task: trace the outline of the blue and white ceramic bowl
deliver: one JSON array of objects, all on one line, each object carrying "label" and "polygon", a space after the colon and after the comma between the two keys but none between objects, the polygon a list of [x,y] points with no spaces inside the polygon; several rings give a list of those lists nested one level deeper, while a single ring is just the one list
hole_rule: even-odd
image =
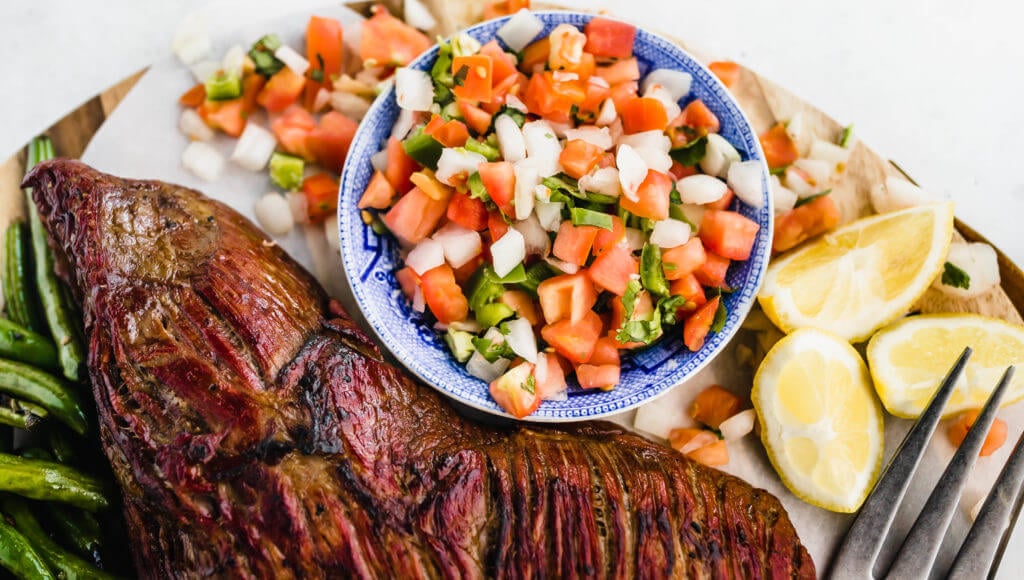
[{"label": "blue and white ceramic bowl", "polygon": [[[355,300],[379,341],[409,370],[431,386],[466,405],[496,415],[507,416],[489,395],[488,385],[470,374],[452,357],[441,335],[434,331],[425,315],[414,312],[404,297],[394,275],[398,261],[398,244],[392,237],[379,235],[361,221],[357,203],[373,173],[370,157],[385,144],[399,113],[393,88],[378,96],[354,137],[342,176],[338,203],[342,264]],[[767,266],[772,240],[772,212],[768,187],[768,172],[765,166],[762,188],[765,202],[759,210],[734,200],[734,208],[761,225],[750,260],[731,265],[726,281],[736,291],[724,297],[728,315],[723,331],[710,333],[702,349],[692,353],[682,344],[681,329],[670,333],[652,348],[623,356],[621,383],[611,391],[587,390],[571,387],[566,401],[545,401],[527,421],[564,422],[601,417],[628,410],[652,399],[697,373],[720,353],[737,330],[754,302]],[[723,84],[697,60],[669,40],[641,29],[637,31],[634,50],[643,74],[658,68],[671,68],[692,74],[692,91],[680,104],[696,98],[701,98],[722,123],[720,132],[740,153],[743,159],[764,159],[755,131]],[[556,26],[566,22],[581,28],[594,16],[582,13],[554,11],[534,13],[546,24],[541,35],[546,35]],[[483,44],[492,39],[507,17],[472,26],[466,32]],[[437,45],[416,59],[410,67],[428,71],[437,57]]]}]

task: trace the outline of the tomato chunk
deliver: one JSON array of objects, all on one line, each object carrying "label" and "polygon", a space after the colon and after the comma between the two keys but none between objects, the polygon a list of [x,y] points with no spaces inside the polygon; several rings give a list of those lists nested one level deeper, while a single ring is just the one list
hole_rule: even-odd
[{"label": "tomato chunk", "polygon": [[550,40],[548,36],[544,37],[532,43],[522,50],[518,69],[524,73],[529,74],[534,72],[535,70],[544,66],[549,56],[550,50]]},{"label": "tomato chunk", "polygon": [[468,301],[456,280],[451,266],[447,264],[442,264],[422,274],[420,282],[425,302],[430,311],[441,323],[448,324],[453,322],[465,320],[468,314]]},{"label": "tomato chunk", "polygon": [[410,268],[406,266],[396,271],[395,276],[404,295],[408,301],[413,302],[417,287],[420,285],[420,277]]},{"label": "tomato chunk", "polygon": [[[616,337],[618,332],[623,326],[626,321],[625,312],[625,306],[622,298],[614,298],[610,301],[611,305],[611,315],[609,327],[609,335],[616,343],[619,349],[632,349],[646,346],[641,342],[629,342],[623,343],[618,341]],[[639,292],[634,303],[634,309],[633,314],[630,320],[639,320],[647,317],[654,311],[654,305],[649,292],[646,290]]]},{"label": "tomato chunk", "polygon": [[271,121],[271,129],[281,148],[288,153],[302,157],[308,161],[313,161],[313,156],[308,144],[308,138],[311,132],[317,128],[316,122],[312,115],[306,110],[296,106],[289,109]]},{"label": "tomato chunk", "polygon": [[797,246],[805,241],[835,228],[841,222],[841,215],[838,208],[830,195],[825,195],[776,217],[773,245],[773,252],[782,252]]},{"label": "tomato chunk", "polygon": [[294,104],[303,91],[307,78],[297,74],[288,67],[284,67],[270,77],[257,97],[257,102],[270,112],[279,112]]},{"label": "tomato chunk", "polygon": [[591,279],[598,287],[620,296],[624,294],[631,276],[639,274],[639,263],[629,250],[620,246],[615,246],[596,257],[587,272]]},{"label": "tomato chunk", "polygon": [[626,103],[625,109],[621,111],[624,131],[628,133],[636,133],[655,130],[661,131],[667,126],[668,120],[664,105],[657,99],[646,97],[638,97]]},{"label": "tomato chunk", "polygon": [[241,98],[223,101],[205,101],[196,111],[206,124],[212,128],[220,130],[233,137],[239,137],[243,132],[247,122],[247,115]]},{"label": "tomato chunk", "polygon": [[682,310],[693,310],[706,303],[707,299],[703,288],[695,275],[691,273],[674,280],[670,283],[670,293],[675,296],[681,296],[687,300],[687,305]]},{"label": "tomato chunk", "polygon": [[406,244],[414,244],[421,241],[433,233],[441,219],[445,216],[449,199],[437,200],[428,195],[419,188],[415,187],[400,198],[384,216],[383,220],[393,234]]},{"label": "tomato chunk", "polygon": [[727,444],[725,440],[717,440],[712,443],[708,444],[690,452],[685,456],[697,462],[710,467],[719,467],[728,464],[729,458]]},{"label": "tomato chunk", "polygon": [[726,87],[731,89],[738,83],[741,70],[737,63],[730,61],[716,61],[710,63],[708,67],[719,79]]},{"label": "tomato chunk", "polygon": [[535,385],[531,388],[527,385],[533,371],[534,365],[527,362],[523,362],[513,367],[489,385],[489,392],[496,402],[504,411],[517,418],[521,419],[531,414],[539,408],[541,401]]},{"label": "tomato chunk", "polygon": [[663,220],[669,217],[670,196],[673,185],[672,180],[665,174],[652,169],[648,171],[647,176],[638,189],[636,202],[625,195],[620,196],[620,203],[621,207],[638,216],[654,220]]},{"label": "tomato chunk", "polygon": [[350,146],[358,125],[355,121],[335,111],[329,111],[322,116],[318,126],[309,133],[306,143],[312,157],[323,167],[337,173],[341,173]]},{"label": "tomato chunk", "polygon": [[412,186],[410,179],[411,175],[417,170],[418,165],[405,151],[400,140],[394,137],[389,137],[386,150],[387,160],[387,166],[385,172],[388,180],[398,193],[404,193],[410,190]]},{"label": "tomato chunk", "polygon": [[540,314],[537,310],[535,302],[531,296],[524,291],[520,290],[506,290],[498,300],[502,303],[510,307],[517,316],[526,320],[533,326],[539,325],[542,321]]},{"label": "tomato chunk", "polygon": [[181,105],[192,108],[196,108],[202,105],[206,100],[206,92],[204,83],[198,83],[180,96],[178,101]]},{"label": "tomato chunk", "polygon": [[754,246],[760,225],[735,211],[706,210],[704,214],[699,231],[700,238],[707,248],[718,255],[735,260],[748,260]]},{"label": "tomato chunk", "polygon": [[640,77],[639,63],[634,57],[629,59],[621,60],[606,66],[597,67],[594,74],[603,79],[611,86],[638,81]]},{"label": "tomato chunk", "polygon": [[580,139],[574,139],[567,142],[559,157],[559,161],[562,166],[565,173],[576,179],[588,174],[597,163],[604,151],[596,145]]},{"label": "tomato chunk", "polygon": [[584,318],[586,314],[590,312],[597,299],[597,293],[591,281],[585,273],[581,272],[574,274],[566,274],[555,276],[541,282],[538,287],[537,292],[542,312],[545,320],[549,325],[568,318],[573,324]]},{"label": "tomato chunk", "polygon": [[496,40],[492,40],[484,44],[479,52],[480,55],[487,56],[492,59],[492,74],[493,84],[496,85],[510,76],[517,74],[516,64],[514,56],[504,51],[500,46]]},{"label": "tomato chunk", "polygon": [[621,242],[625,237],[625,226],[618,216],[611,216],[612,222],[612,229],[608,230],[601,228],[595,237],[593,244],[593,255],[599,256]]},{"label": "tomato chunk", "polygon": [[[980,410],[975,409],[963,412],[950,424],[948,432],[949,439],[954,446],[958,447],[962,444],[968,433],[980,414]],[[1007,439],[1007,425],[1003,420],[996,418],[993,422],[985,439],[979,454],[981,456],[989,456],[1001,447]]]},{"label": "tomato chunk", "polygon": [[492,242],[497,240],[504,236],[507,232],[509,228],[508,224],[505,220],[500,211],[495,210],[489,211],[488,216],[487,228]]},{"label": "tomato chunk", "polygon": [[597,341],[601,334],[603,326],[600,316],[589,310],[575,323],[569,318],[564,318],[555,323],[544,326],[541,331],[542,338],[560,355],[573,362],[582,363],[591,358]]},{"label": "tomato chunk", "polygon": [[456,97],[474,101],[490,101],[492,95],[493,61],[490,56],[477,54],[465,56],[457,56],[453,58],[452,73],[456,80],[455,85],[452,90]]},{"label": "tomato chunk", "polygon": [[439,117],[435,117],[428,125],[424,127],[424,133],[431,136],[445,147],[460,147],[464,146],[469,137],[468,129],[461,121],[454,119],[445,122]]},{"label": "tomato chunk", "polygon": [[630,58],[633,53],[636,30],[634,26],[618,21],[600,17],[595,17],[583,27],[587,38],[585,49],[596,57],[623,58]]},{"label": "tomato chunk", "polygon": [[506,216],[514,217],[515,213],[513,201],[514,200],[515,180],[514,168],[513,164],[507,161],[481,163],[478,168],[483,185],[492,200]]},{"label": "tomato chunk", "polygon": [[662,260],[664,273],[667,280],[674,281],[690,275],[704,265],[707,260],[707,255],[700,237],[694,237],[682,245],[662,251]]},{"label": "tomato chunk", "polygon": [[487,133],[492,123],[492,115],[469,101],[458,99],[458,105],[468,127],[474,131],[477,135],[483,135]]},{"label": "tomato chunk", "polygon": [[391,15],[383,5],[378,4],[373,9],[373,17],[363,22],[360,43],[360,57],[366,67],[387,66],[405,66],[421,53],[428,49],[432,44],[429,38],[411,26]]},{"label": "tomato chunk", "polygon": [[556,353],[538,353],[537,362],[534,368],[537,394],[546,401],[562,394],[567,388],[564,369]]},{"label": "tomato chunk", "polygon": [[357,205],[359,209],[373,208],[382,210],[390,207],[396,194],[395,190],[387,180],[386,176],[381,171],[376,171],[370,181],[367,187]]},{"label": "tomato chunk", "polygon": [[487,229],[488,213],[486,206],[482,200],[473,198],[466,194],[456,192],[452,196],[447,209],[446,215],[449,220],[471,230],[480,231]]},{"label": "tomato chunk", "polygon": [[595,345],[595,349],[587,363],[595,365],[620,365],[621,359],[619,352],[619,344],[613,337],[605,336],[598,339]]},{"label": "tomato chunk", "polygon": [[739,397],[718,385],[711,385],[698,394],[691,407],[690,414],[693,419],[713,429],[718,429],[720,424],[740,411],[742,403]]},{"label": "tomato chunk", "polygon": [[319,222],[336,211],[339,188],[339,183],[332,175],[325,173],[318,173],[306,178],[301,185],[307,200],[307,208],[310,222],[314,223]]},{"label": "tomato chunk", "polygon": [[552,248],[552,254],[559,259],[580,266],[585,264],[589,256],[596,237],[600,228],[592,226],[574,226],[571,221],[567,220],[561,223]]},{"label": "tomato chunk", "polygon": [[712,252],[706,251],[706,259],[703,265],[694,272],[695,277],[702,285],[715,288],[727,288],[726,279],[729,266],[731,262],[729,259],[721,256]]},{"label": "tomato chunk", "polygon": [[342,69],[344,50],[342,41],[343,33],[341,24],[337,19],[322,17],[313,15],[307,23],[306,36],[306,57],[310,64],[309,76],[305,86],[304,105],[308,110],[312,109],[318,92],[322,89],[331,90],[332,78],[340,73]]},{"label": "tomato chunk", "polygon": [[577,380],[581,388],[586,389],[596,388],[604,390],[609,390],[615,387],[620,381],[620,365],[616,364],[606,364],[600,365],[588,363],[584,363],[579,365],[576,369]]},{"label": "tomato chunk", "polygon": [[720,302],[720,296],[715,296],[702,306],[695,311],[684,323],[683,334],[684,343],[687,348],[695,353],[703,347],[707,335],[710,331],[717,310]]},{"label": "tomato chunk", "polygon": [[791,164],[799,158],[799,153],[796,144],[788,133],[783,123],[778,123],[759,137],[760,143],[764,153],[766,162],[770,169],[778,169]]}]

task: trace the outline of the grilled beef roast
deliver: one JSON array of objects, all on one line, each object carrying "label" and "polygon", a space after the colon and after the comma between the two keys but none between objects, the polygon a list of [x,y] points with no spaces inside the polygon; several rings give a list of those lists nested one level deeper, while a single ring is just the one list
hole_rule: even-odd
[{"label": "grilled beef roast", "polygon": [[58,255],[59,267],[83,306],[91,375],[104,448],[121,486],[135,561],[140,576],[359,577],[814,577],[814,566],[779,501],[767,493],[604,422],[558,427],[487,428],[461,418],[438,394],[383,362],[377,349],[308,273],[241,215],[197,192],[161,182],[122,180],[65,159],[38,166],[26,179]]}]

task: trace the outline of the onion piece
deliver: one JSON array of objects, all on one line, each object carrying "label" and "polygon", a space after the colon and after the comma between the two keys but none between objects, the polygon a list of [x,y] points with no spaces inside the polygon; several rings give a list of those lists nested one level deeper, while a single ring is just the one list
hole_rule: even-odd
[{"label": "onion piece", "polygon": [[187,146],[182,154],[182,165],[199,178],[208,181],[214,181],[218,179],[222,172],[226,161],[219,151],[210,144],[200,141],[194,141]]},{"label": "onion piece", "polygon": [[787,133],[794,142],[801,158],[806,157],[809,151],[813,137],[812,132],[807,129],[803,112],[798,112],[792,116],[785,126]]},{"label": "onion piece", "polygon": [[707,210],[703,205],[687,204],[685,203],[679,206],[678,206],[684,215],[684,216],[694,229],[694,233],[698,233],[702,222],[704,214]]},{"label": "onion piece", "polygon": [[637,191],[639,187],[647,177],[648,167],[642,157],[628,144],[618,145],[616,156],[616,165],[619,170],[619,179],[623,194],[632,201],[638,201]]},{"label": "onion piece", "polygon": [[777,176],[772,174],[769,187],[772,196],[774,212],[777,215],[793,209],[798,199],[797,194],[783,185]]},{"label": "onion piece", "polygon": [[561,169],[559,160],[562,150],[562,146],[558,139],[552,126],[547,121],[534,121],[523,124],[522,130],[528,157],[537,169],[539,174],[542,178],[557,174]]},{"label": "onion piece", "polygon": [[531,163],[521,163],[514,164],[514,175],[515,179],[514,190],[514,206],[515,218],[519,220],[525,220],[532,214],[535,200],[535,188],[539,185],[541,181],[539,173]]},{"label": "onion piece", "polygon": [[195,80],[200,83],[203,83],[217,72],[220,68],[220,63],[216,61],[205,60],[193,64],[190,66],[190,70]]},{"label": "onion piece", "polygon": [[895,177],[887,177],[884,184],[877,184],[870,192],[871,203],[877,213],[885,213],[937,202],[941,200],[918,187],[901,178]]},{"label": "onion piece", "polygon": [[417,274],[421,276],[427,272],[445,263],[445,259],[444,248],[441,243],[431,238],[427,238],[422,241],[413,248],[406,257],[405,264]]},{"label": "onion piece", "polygon": [[501,376],[508,367],[511,361],[504,358],[498,358],[493,363],[489,362],[478,352],[474,352],[466,364],[466,369],[469,374],[488,383],[492,382]]},{"label": "onion piece", "polygon": [[396,101],[400,108],[415,111],[428,111],[433,103],[434,97],[434,86],[430,76],[427,72],[405,67],[400,67],[395,72]]},{"label": "onion piece", "polygon": [[672,93],[662,85],[653,83],[643,90],[643,97],[655,99],[661,103],[665,110],[668,119],[671,121],[677,118],[680,114],[682,110],[678,103],[678,99],[673,98]]},{"label": "onion piece", "polygon": [[595,121],[596,126],[607,126],[612,124],[617,118],[617,111],[613,100],[609,98],[605,100]]},{"label": "onion piece", "polygon": [[787,167],[783,175],[783,181],[784,185],[798,195],[799,199],[816,194],[820,191],[805,172],[792,165]]},{"label": "onion piece", "polygon": [[510,228],[505,234],[491,245],[490,250],[494,270],[498,277],[505,277],[518,265],[525,259],[526,253],[524,236],[516,229]]},{"label": "onion piece", "polygon": [[680,246],[689,241],[692,231],[691,226],[685,222],[669,218],[655,222],[649,242],[662,248],[672,248]]},{"label": "onion piece", "polygon": [[942,282],[942,275],[938,276],[932,286],[950,296],[958,298],[974,298],[986,293],[1000,283],[1000,276],[997,252],[989,244],[981,243],[952,242],[947,255],[947,261],[965,272],[969,278],[969,284],[967,288],[960,288],[947,285]]},{"label": "onion piece", "polygon": [[486,162],[486,158],[479,154],[460,148],[444,148],[438,162],[435,177],[444,184],[451,186],[456,186],[455,176],[462,174],[469,175],[475,172],[480,164]]},{"label": "onion piece", "polygon": [[337,214],[333,214],[324,219],[323,226],[325,236],[329,247],[336,252],[340,252],[340,231],[338,225],[338,221]]},{"label": "onion piece", "polygon": [[[355,94],[339,91],[335,91],[327,96],[330,104],[333,109],[352,119],[357,121],[362,120],[365,115],[369,110],[371,102]],[[319,102],[319,93],[317,98]],[[316,110],[316,105],[313,106]]]},{"label": "onion piece", "polygon": [[274,56],[282,62],[297,75],[302,76],[306,73],[310,66],[310,64],[308,60],[288,45],[282,45],[274,52]]},{"label": "onion piece", "polygon": [[[561,368],[557,366],[559,363],[554,359],[550,358],[552,355],[542,352],[538,353],[536,362],[534,368],[534,376],[538,385],[546,384],[550,384],[548,380],[550,365],[556,365],[556,369],[550,372],[562,373]],[[565,400],[567,397],[567,386],[563,378],[561,382],[561,390],[554,392],[537,393],[542,395],[542,400]]]},{"label": "onion piece", "polygon": [[619,171],[614,167],[597,168],[591,173],[583,176],[577,181],[581,191],[597,193],[614,197],[620,196],[622,192],[621,185],[619,178]]},{"label": "onion piece", "polygon": [[453,329],[472,333],[476,334],[483,330],[482,326],[475,320],[471,319],[459,321],[454,321],[447,326]]},{"label": "onion piece", "polygon": [[758,209],[764,206],[764,198],[762,186],[762,163],[758,161],[747,161],[734,163],[729,167],[727,180],[728,185],[739,199],[750,206]]},{"label": "onion piece", "polygon": [[671,141],[663,131],[654,130],[620,136],[616,144],[623,145],[629,145],[635,149],[644,148],[650,148],[667,153],[671,148]]},{"label": "onion piece", "polygon": [[833,173],[842,173],[845,169],[848,163],[851,150],[820,139],[817,139],[812,142],[808,158],[825,162],[829,165],[830,169]]},{"label": "onion piece", "polygon": [[578,139],[596,146],[605,151],[609,150],[614,144],[607,127],[599,127],[592,125],[586,125],[573,129],[569,129],[565,131],[565,138],[568,140],[574,140]]},{"label": "onion piece", "polygon": [[437,26],[437,21],[427,8],[423,4],[420,0],[405,0],[404,5],[404,16],[406,24],[418,29],[426,31],[433,29]]},{"label": "onion piece", "polygon": [[246,126],[238,140],[232,153],[230,159],[240,166],[251,171],[260,171],[265,168],[277,145],[277,141],[274,135],[254,122],[248,122]]},{"label": "onion piece", "polygon": [[697,174],[689,176],[677,181],[676,185],[683,203],[700,205],[717,201],[723,197],[728,189],[726,183],[717,178],[710,175]]},{"label": "onion piece", "polygon": [[[657,69],[648,73],[641,83],[641,91],[646,94],[654,85],[659,85],[665,89],[673,101],[677,102],[681,99],[689,94],[692,86],[692,76],[688,73],[671,69]],[[670,120],[674,117],[670,116]]]},{"label": "onion piece", "polygon": [[242,77],[244,64],[246,56],[246,50],[240,45],[233,45],[225,54],[221,63],[221,68],[226,74],[240,78]]},{"label": "onion piece", "polygon": [[195,109],[185,107],[182,111],[179,120],[178,126],[180,131],[191,140],[202,141],[208,141],[214,138],[214,132],[202,119],[198,114]]},{"label": "onion piece", "polygon": [[639,155],[648,168],[663,173],[668,173],[672,165],[672,159],[668,153],[655,148],[647,147],[634,147],[634,151]]},{"label": "onion piece", "polygon": [[833,172],[828,162],[812,159],[803,158],[794,161],[793,166],[807,174],[810,178],[809,183],[819,191],[827,187],[830,181]]},{"label": "onion piece", "polygon": [[425,298],[423,294],[421,286],[417,284],[414,289],[414,293],[412,301],[412,307],[415,312],[422,313],[426,310]]},{"label": "onion piece", "polygon": [[578,265],[558,259],[553,256],[546,256],[544,259],[548,264],[565,274],[576,274],[580,268]]},{"label": "onion piece", "polygon": [[741,439],[753,431],[756,418],[756,412],[752,409],[747,409],[736,414],[722,422],[719,426],[719,430],[726,441],[733,441]]},{"label": "onion piece", "polygon": [[633,251],[640,251],[647,242],[647,235],[641,230],[636,228],[626,227],[623,242],[626,247]]},{"label": "onion piece", "polygon": [[686,443],[682,447],[678,449],[679,453],[686,455],[701,448],[718,441],[717,436],[709,431],[701,431]]},{"label": "onion piece", "polygon": [[402,141],[409,133],[415,124],[415,112],[407,109],[400,109],[398,117],[391,131],[391,137]]},{"label": "onion piece", "polygon": [[448,222],[431,237],[441,245],[445,259],[453,268],[457,269],[463,266],[482,252],[482,241],[479,233],[464,227],[454,222]]},{"label": "onion piece", "polygon": [[294,221],[299,224],[307,224],[309,221],[308,204],[308,200],[305,194],[301,192],[289,192],[285,194]]},{"label": "onion piece", "polygon": [[211,41],[208,33],[206,20],[199,13],[194,13],[180,22],[172,41],[172,50],[182,63],[190,66],[208,56],[211,50]]},{"label": "onion piece", "polygon": [[506,114],[502,114],[497,117],[494,122],[494,126],[496,137],[498,141],[499,150],[504,160],[514,163],[518,162],[526,157],[526,143],[524,139],[523,132],[512,117]]},{"label": "onion piece", "polygon": [[526,255],[538,255],[543,256],[547,255],[550,248],[551,243],[546,230],[542,225],[538,217],[531,213],[528,218],[515,223],[511,226],[523,235]]},{"label": "onion piece", "polygon": [[272,235],[283,235],[289,233],[295,225],[288,202],[285,197],[275,192],[269,192],[256,201],[254,208],[254,214],[261,227],[268,233]]},{"label": "onion piece", "polygon": [[740,161],[740,156],[736,149],[723,137],[716,133],[711,133],[707,135],[707,140],[705,156],[699,163],[701,170],[708,175],[712,175],[723,178],[727,177],[728,168],[732,163]]},{"label": "onion piece", "polygon": [[497,30],[496,35],[514,52],[519,52],[533,41],[544,28],[544,23],[526,8],[519,11]]},{"label": "onion piece", "polygon": [[388,155],[386,149],[383,149],[375,153],[370,157],[371,164],[375,171],[385,172],[387,168],[387,161]]},{"label": "onion piece", "polygon": [[548,232],[555,232],[559,229],[562,219],[561,213],[564,204],[560,202],[547,202],[537,201],[535,205],[535,211],[540,225]]},{"label": "onion piece", "polygon": [[505,101],[505,105],[509,108],[517,110],[525,114],[529,112],[527,107],[525,103],[516,96],[511,94],[506,96]]},{"label": "onion piece", "polygon": [[513,352],[529,362],[534,364],[537,360],[537,350],[536,337],[530,324],[525,318],[516,318],[505,323],[508,333],[505,337],[507,343]]}]

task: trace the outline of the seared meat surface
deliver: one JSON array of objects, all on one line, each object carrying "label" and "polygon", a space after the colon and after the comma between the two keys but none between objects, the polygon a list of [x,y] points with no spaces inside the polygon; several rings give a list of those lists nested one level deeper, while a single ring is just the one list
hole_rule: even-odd
[{"label": "seared meat surface", "polygon": [[91,376],[104,448],[120,483],[138,573],[144,577],[242,576],[257,577],[562,577],[814,577],[814,566],[780,503],[767,493],[607,423],[499,429],[477,425],[459,416],[438,394],[383,362],[374,344],[324,293],[312,277],[248,221],[229,208],[194,191],[162,182],[122,180],[67,159],[39,165],[26,179],[57,251],[59,268],[83,306]]}]

